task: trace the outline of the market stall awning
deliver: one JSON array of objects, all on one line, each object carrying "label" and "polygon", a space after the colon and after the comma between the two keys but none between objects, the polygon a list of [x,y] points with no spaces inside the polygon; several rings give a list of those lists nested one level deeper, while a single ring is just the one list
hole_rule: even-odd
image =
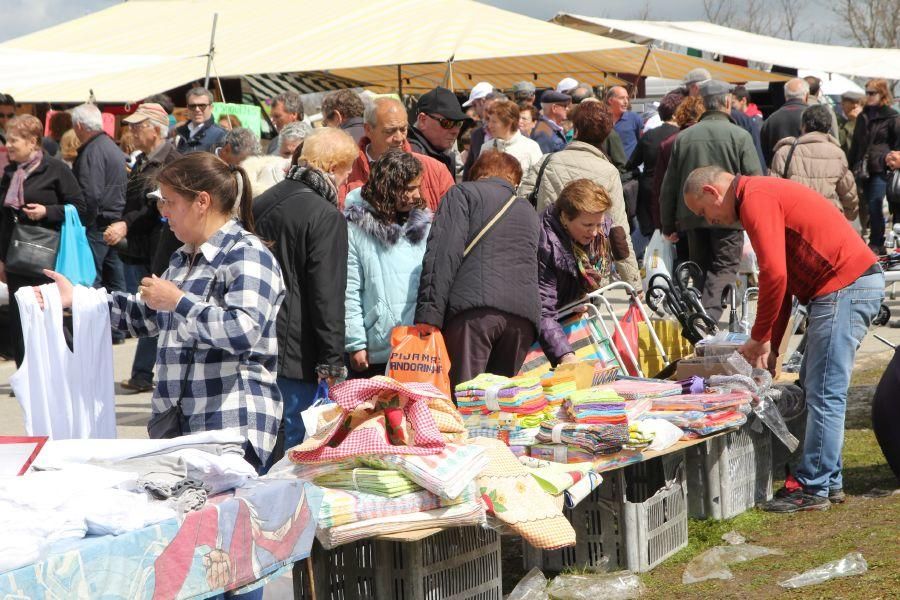
[{"label": "market stall awning", "polygon": [[746,32],[702,21],[660,21],[620,20],[559,13],[552,21],[577,30],[620,39],[632,39],[643,43],[657,40],[679,46],[693,48],[720,55],[734,57],[765,64],[836,73],[867,78],[900,79],[900,49],[876,49],[817,44],[785,40]]},{"label": "market stall awning", "polygon": [[780,76],[657,50],[577,31],[468,0],[334,0],[325,3],[308,0],[270,0],[262,7],[251,0],[134,0],[1,44],[0,50],[38,51],[65,43],[66,52],[110,57],[139,54],[167,57],[169,62],[119,72],[60,79],[54,84],[29,84],[26,65],[20,63],[4,82],[5,89],[23,100],[69,101],[84,99],[91,88],[99,101],[132,101],[147,95],[149,85],[157,92],[203,78],[214,12],[218,14],[213,76],[230,77],[265,74],[329,71],[339,76],[396,88],[401,81],[407,91],[424,90],[446,81],[459,90],[468,88],[481,79],[506,88],[519,79],[529,79],[539,86],[553,86],[565,75],[593,83],[602,82],[605,75],[623,73],[680,78],[690,69],[705,64],[717,78],[733,81],[782,79]]}]

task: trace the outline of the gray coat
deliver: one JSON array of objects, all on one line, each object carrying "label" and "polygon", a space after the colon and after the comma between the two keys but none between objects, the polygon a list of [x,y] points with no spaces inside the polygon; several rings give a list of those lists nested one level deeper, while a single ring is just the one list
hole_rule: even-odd
[{"label": "gray coat", "polygon": [[106,133],[100,133],[80,146],[72,168],[75,176],[83,192],[86,208],[86,220],[83,225],[89,226],[100,220],[100,225],[106,225],[121,218],[125,205],[125,194],[127,182],[126,157],[116,143]]}]

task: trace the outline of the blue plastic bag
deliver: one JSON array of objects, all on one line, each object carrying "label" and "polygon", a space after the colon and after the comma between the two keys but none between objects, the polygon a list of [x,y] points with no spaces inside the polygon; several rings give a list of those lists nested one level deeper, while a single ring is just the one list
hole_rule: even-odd
[{"label": "blue plastic bag", "polygon": [[97,273],[92,250],[87,239],[85,228],[81,223],[76,207],[66,204],[65,209],[65,220],[63,224],[55,270],[65,276],[75,285],[92,286],[96,279]]}]

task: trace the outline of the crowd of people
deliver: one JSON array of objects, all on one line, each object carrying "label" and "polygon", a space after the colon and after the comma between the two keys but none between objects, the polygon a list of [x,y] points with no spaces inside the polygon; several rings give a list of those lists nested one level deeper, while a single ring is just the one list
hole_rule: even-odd
[{"label": "crowd of people", "polygon": [[[453,385],[483,372],[514,376],[536,340],[554,365],[576,360],[559,323],[560,309],[618,278],[641,291],[640,255],[654,229],[679,246],[680,256],[701,265],[702,305],[715,320],[721,315],[721,291],[736,278],[746,229],[761,260],[760,317],[743,354],[755,364],[772,369],[792,296],[811,303],[815,312],[840,303],[849,313],[833,310],[827,322],[847,321],[852,327],[827,329],[820,319],[804,376],[810,406],[821,418],[807,435],[808,453],[796,476],[800,491],[786,500],[806,509],[840,488],[840,443],[837,439],[853,356],[848,340],[861,340],[884,291],[873,250],[884,251],[883,201],[889,172],[900,167],[900,118],[885,80],[868,81],[865,98],[845,93],[839,113],[822,100],[818,79],[792,79],[784,85],[785,104],[764,118],[745,88],[729,86],[697,68],[663,98],[652,116],[632,112],[630,90],[618,85],[602,91],[568,77],[540,94],[529,81],[517,83],[508,94],[486,82],[477,83],[463,100],[441,86],[420,96],[412,118],[405,102],[389,96],[366,101],[349,89],[328,94],[321,103],[321,128],[308,124],[300,95],[289,91],[274,98],[270,118],[278,134],[266,146],[236,118],[212,119],[213,93],[194,87],[185,96],[188,120],[174,127],[172,100],[163,95],[149,98],[121,122],[129,135],[130,156],[104,130],[100,110],[90,103],[60,113],[47,138],[37,117],[16,114],[14,100],[0,96],[0,126],[9,159],[1,184],[0,275],[14,292],[54,280],[71,303],[70,284],[59,273],[4,271],[19,223],[59,230],[65,205],[73,205],[85,225],[100,284],[109,290],[113,340],[140,336],[127,389],[153,392],[154,419],[176,409],[182,433],[236,426],[248,435],[248,456],[261,471],[304,437],[300,413],[314,401],[320,382],[385,373],[395,326],[417,324],[443,333],[452,366],[449,376]],[[16,363],[24,356],[16,308],[12,303]],[[72,160],[63,119],[69,119],[79,148]]]}]

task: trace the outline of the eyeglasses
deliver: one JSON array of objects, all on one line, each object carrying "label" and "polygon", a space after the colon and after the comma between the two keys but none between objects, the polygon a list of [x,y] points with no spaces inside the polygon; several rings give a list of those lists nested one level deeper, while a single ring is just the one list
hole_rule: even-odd
[{"label": "eyeglasses", "polygon": [[149,122],[146,120],[136,123],[129,123],[127,124],[130,130],[135,131],[140,130],[144,128],[149,125]]},{"label": "eyeglasses", "polygon": [[10,119],[16,116],[16,114],[14,113],[0,113],[0,118]]},{"label": "eyeglasses", "polygon": [[866,90],[866,92],[865,92],[867,96],[874,96],[879,94],[879,92],[877,91],[870,90]]},{"label": "eyeglasses", "polygon": [[197,103],[193,104],[188,104],[187,107],[190,110],[204,110],[210,106],[210,104],[206,103]]},{"label": "eyeglasses", "polygon": [[455,121],[444,117],[432,115],[425,113],[427,117],[437,122],[442,129],[449,130],[461,126],[463,122],[461,121]]}]

